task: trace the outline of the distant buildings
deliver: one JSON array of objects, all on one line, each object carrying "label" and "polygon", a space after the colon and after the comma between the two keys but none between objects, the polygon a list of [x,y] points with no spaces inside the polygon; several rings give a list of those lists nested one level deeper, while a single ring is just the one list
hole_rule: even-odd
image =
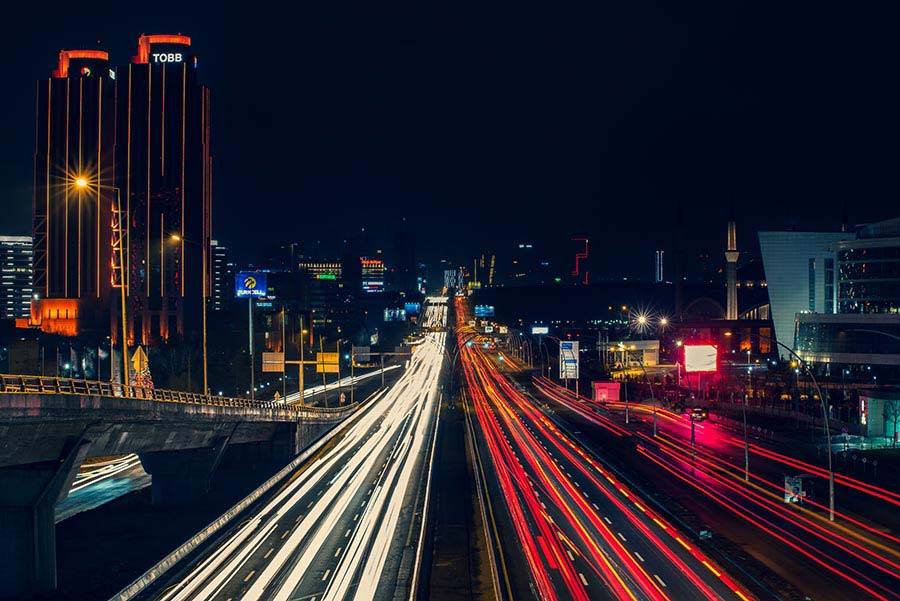
[{"label": "distant buildings", "polygon": [[31,236],[0,236],[0,319],[23,319],[29,317],[30,305],[33,296],[32,241]]},{"label": "distant buildings", "polygon": [[211,298],[208,304],[211,310],[219,312],[225,310],[228,304],[234,295],[234,278],[236,271],[235,263],[230,259],[228,247],[221,244],[216,240],[210,240],[210,255],[212,274],[212,281]]}]

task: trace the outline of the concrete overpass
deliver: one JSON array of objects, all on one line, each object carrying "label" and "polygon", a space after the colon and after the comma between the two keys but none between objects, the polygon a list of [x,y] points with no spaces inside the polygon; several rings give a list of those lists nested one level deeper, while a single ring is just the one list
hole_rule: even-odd
[{"label": "concrete overpass", "polygon": [[222,465],[238,466],[243,470],[283,466],[313,440],[352,413],[357,407],[329,408],[307,407],[119,385],[112,383],[49,377],[0,375],[0,541],[0,597],[14,597],[56,588],[56,572],[54,511],[56,503],[67,495],[81,462],[88,457],[138,453],[145,471],[152,476],[152,499],[155,504],[185,504],[201,499],[207,493],[213,477],[222,477]]}]

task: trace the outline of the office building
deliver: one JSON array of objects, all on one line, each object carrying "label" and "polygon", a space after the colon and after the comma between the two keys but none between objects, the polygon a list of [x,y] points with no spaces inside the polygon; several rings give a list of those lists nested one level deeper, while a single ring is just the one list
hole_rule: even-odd
[{"label": "office building", "polygon": [[417,274],[415,256],[415,234],[411,232],[395,232],[393,239],[390,260],[390,265],[392,284],[391,289],[401,292],[410,293],[417,290]]},{"label": "office building", "polygon": [[363,292],[368,293],[379,293],[384,291],[385,287],[385,264],[383,260],[378,258],[361,257],[360,261],[361,269],[361,284]]},{"label": "office building", "polygon": [[313,328],[329,332],[343,326],[349,317],[350,309],[349,294],[344,282],[342,262],[337,260],[317,260],[305,259],[298,262],[298,268],[305,281],[306,295],[306,309],[310,312]]},{"label": "office building", "polygon": [[[758,235],[768,291],[770,314],[777,340],[788,346],[793,345],[796,316],[802,313],[834,313],[836,305],[835,266],[835,253],[840,241],[852,239],[855,234],[844,232],[761,231]],[[786,351],[779,349],[781,356],[786,358]]]},{"label": "office building", "polygon": [[0,236],[0,319],[10,320],[15,319],[28,319],[30,312],[30,305],[33,295],[33,269],[32,238],[28,236]]},{"label": "office building", "polygon": [[[80,314],[82,329],[106,328],[110,288],[110,264],[111,210],[115,197],[116,71],[111,68],[107,53],[99,50],[63,50],[59,54],[57,67],[50,77],[37,83],[33,197],[34,287],[40,304],[54,305],[54,313]],[[43,314],[41,307],[35,306],[36,315]],[[49,322],[42,329],[54,329]]]},{"label": "office building", "polygon": [[210,256],[212,276],[212,283],[208,308],[213,311],[222,311],[226,309],[229,303],[234,297],[234,278],[236,271],[235,263],[230,260],[228,247],[221,244],[213,238],[210,242]]},{"label": "office building", "polygon": [[664,250],[655,250],[654,267],[654,283],[660,283],[664,282]]},{"label": "office building", "polygon": [[125,263],[126,273],[129,345],[154,344],[172,337],[191,338],[200,330],[202,295],[208,294],[212,277],[205,278],[208,290],[202,290],[203,270],[210,276],[211,272],[206,250],[211,239],[211,206],[212,202],[210,92],[198,79],[197,57],[193,54],[190,37],[182,35],[141,35],[138,41],[138,51],[132,62],[117,71],[119,106],[117,153],[117,180],[129,219]]}]

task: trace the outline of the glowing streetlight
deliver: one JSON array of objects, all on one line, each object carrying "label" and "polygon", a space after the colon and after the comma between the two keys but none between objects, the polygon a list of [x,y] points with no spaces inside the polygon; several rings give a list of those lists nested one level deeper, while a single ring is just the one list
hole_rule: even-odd
[{"label": "glowing streetlight", "polygon": [[87,188],[89,184],[87,179],[82,176],[80,176],[75,179],[75,186],[78,188],[82,189]]},{"label": "glowing streetlight", "polygon": [[669,321],[667,317],[661,317],[659,320],[659,326],[664,327],[668,326]]}]

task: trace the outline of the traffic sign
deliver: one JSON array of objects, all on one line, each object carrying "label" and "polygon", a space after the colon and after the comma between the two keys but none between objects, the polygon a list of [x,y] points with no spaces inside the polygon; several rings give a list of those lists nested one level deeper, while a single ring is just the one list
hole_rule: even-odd
[{"label": "traffic sign", "polygon": [[316,373],[339,373],[339,353],[335,352],[316,352]]},{"label": "traffic sign", "polygon": [[149,362],[147,354],[141,346],[138,346],[133,355],[131,360],[133,369],[135,373],[142,373],[148,371],[149,367]]},{"label": "traffic sign", "polygon": [[560,379],[579,379],[579,341],[560,341],[559,366],[559,375]]},{"label": "traffic sign", "polygon": [[262,352],[262,372],[271,372],[284,373],[284,352]]}]

